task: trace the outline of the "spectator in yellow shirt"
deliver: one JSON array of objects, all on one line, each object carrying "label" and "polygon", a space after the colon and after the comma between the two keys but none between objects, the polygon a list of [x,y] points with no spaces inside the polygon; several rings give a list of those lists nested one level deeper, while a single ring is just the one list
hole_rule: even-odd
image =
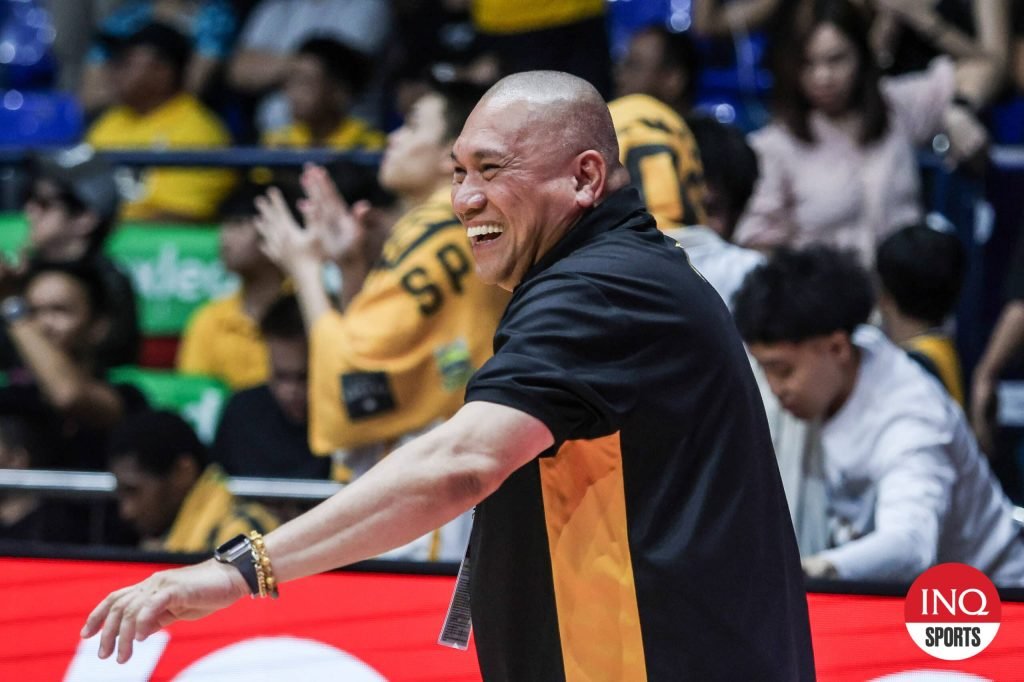
[{"label": "spectator in yellow shirt", "polygon": [[264,145],[272,147],[290,147],[297,148],[324,147],[345,150],[381,150],[385,143],[385,134],[350,114],[351,106],[364,90],[371,66],[366,58],[337,40],[322,37],[308,40],[299,47],[289,64],[284,85],[284,93],[289,104],[293,122],[264,136]]},{"label": "spectator in yellow shirt", "polygon": [[[315,453],[335,455],[334,478],[345,479],[359,474],[404,438],[426,430],[455,413],[462,403],[466,381],[491,355],[493,332],[508,300],[507,292],[483,284],[475,274],[467,233],[455,217],[450,200],[452,171],[451,146],[480,95],[475,88],[454,84],[439,87],[417,100],[403,126],[391,134],[378,177],[383,188],[395,193],[406,212],[390,230],[379,258],[372,261],[363,247],[370,234],[364,216],[369,207],[356,203],[350,211],[334,193],[324,169],[310,168],[303,176],[305,230],[300,229],[279,198],[260,202],[262,216],[256,226],[266,234],[267,246],[294,280],[310,337],[309,402],[311,447]],[[342,310],[333,310],[319,276],[324,258],[332,259],[343,273]]]},{"label": "spectator in yellow shirt", "polygon": [[[203,149],[227,147],[231,142],[229,134],[220,121],[194,97],[183,90],[183,76],[191,51],[188,39],[174,29],[162,24],[150,24],[128,38],[118,47],[113,64],[117,103],[105,112],[87,132],[86,141],[98,149],[150,148],[155,149]],[[213,217],[219,204],[235,182],[232,171],[189,168],[155,168],[145,171],[135,189],[134,195],[123,209],[122,218],[129,220],[175,221],[205,221]]]},{"label": "spectator in yellow shirt", "polygon": [[239,502],[227,487],[227,477],[218,465],[209,463],[208,452],[187,423],[171,412],[146,411],[129,417],[116,428],[109,443],[109,467],[116,480],[116,491],[121,519],[135,527],[140,537],[141,548],[174,552],[207,552],[239,534],[255,530],[263,534],[278,526],[277,518],[259,504]]},{"label": "spectator in yellow shirt", "polygon": [[221,380],[233,390],[246,389],[266,382],[269,375],[269,351],[259,329],[259,321],[282,292],[284,276],[261,250],[261,239],[254,226],[256,212],[254,201],[266,187],[248,183],[236,189],[223,204],[220,238],[221,258],[226,268],[239,276],[241,283],[238,291],[226,297],[206,303],[194,313],[186,328],[178,354],[177,370],[184,373],[208,375]]}]

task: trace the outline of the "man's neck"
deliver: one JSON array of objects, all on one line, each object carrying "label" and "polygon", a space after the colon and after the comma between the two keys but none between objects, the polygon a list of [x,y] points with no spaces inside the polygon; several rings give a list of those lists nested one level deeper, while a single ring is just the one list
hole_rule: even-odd
[{"label": "man's neck", "polygon": [[175,91],[159,97],[154,97],[147,100],[133,103],[127,106],[138,116],[145,116],[149,114],[163,106],[179,95],[181,91]]},{"label": "man's neck", "polygon": [[309,130],[313,142],[320,143],[325,142],[346,119],[346,114],[343,112],[334,112],[318,116],[313,120],[309,120],[303,122]]},{"label": "man's neck", "polygon": [[399,195],[398,199],[404,213],[426,202],[435,193],[450,186],[451,180],[448,176],[438,179],[436,183],[432,185],[428,185],[413,191],[405,192]]},{"label": "man's neck", "polygon": [[849,400],[856,386],[861,365],[862,354],[859,348],[851,342],[851,360],[844,369],[843,383],[841,388],[826,413],[826,419],[830,419],[835,416]]},{"label": "man's neck", "polygon": [[884,325],[886,333],[893,342],[898,345],[903,345],[912,338],[919,336],[929,331],[934,327],[925,321],[899,314],[890,314],[885,317]]},{"label": "man's neck", "polygon": [[268,269],[242,276],[242,285],[241,289],[243,310],[253,319],[259,321],[272,304],[280,297],[283,281],[282,275],[275,270]]}]

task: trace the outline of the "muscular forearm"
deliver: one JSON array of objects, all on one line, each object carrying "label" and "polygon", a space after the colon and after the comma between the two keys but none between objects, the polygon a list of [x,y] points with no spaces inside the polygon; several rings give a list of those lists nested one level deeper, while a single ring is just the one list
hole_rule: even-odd
[{"label": "muscular forearm", "polygon": [[[523,428],[521,421],[504,422],[501,414],[513,412],[510,408],[471,402],[447,423],[391,453],[365,475],[321,505],[267,536],[267,547],[275,573],[282,582],[370,558],[408,542],[444,524],[485,498],[513,471],[552,443],[547,429]],[[504,450],[495,450],[486,443],[504,443]]]}]

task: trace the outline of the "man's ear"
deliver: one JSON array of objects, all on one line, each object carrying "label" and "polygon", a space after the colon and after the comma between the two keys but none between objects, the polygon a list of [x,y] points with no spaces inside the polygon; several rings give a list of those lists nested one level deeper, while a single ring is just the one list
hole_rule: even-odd
[{"label": "man's ear", "polygon": [[830,354],[841,361],[845,362],[851,359],[853,355],[853,345],[849,334],[843,330],[837,330],[828,335],[827,340],[827,348]]},{"label": "man's ear", "polygon": [[576,196],[576,202],[579,207],[587,209],[596,205],[603,197],[607,179],[608,168],[603,156],[595,150],[587,150],[576,156],[574,169]]},{"label": "man's ear", "polygon": [[190,489],[201,474],[199,467],[195,459],[190,455],[186,453],[180,453],[176,458],[171,471],[171,476],[175,487],[181,490],[186,491]]}]

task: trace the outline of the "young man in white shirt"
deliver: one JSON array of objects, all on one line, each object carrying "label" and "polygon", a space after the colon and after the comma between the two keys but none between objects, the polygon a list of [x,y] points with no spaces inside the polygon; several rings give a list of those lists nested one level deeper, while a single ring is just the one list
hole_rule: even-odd
[{"label": "young man in white shirt", "polygon": [[851,255],[817,246],[804,251],[779,250],[769,262],[753,271],[737,294],[734,313],[740,331],[783,407],[802,419],[822,421],[822,473],[828,493],[829,548],[804,559],[804,571],[812,577],[909,582],[929,566],[945,562],[961,562],[977,567],[1002,586],[1024,586],[1024,540],[1012,514],[1012,507],[981,454],[960,408],[952,401],[939,383],[875,328],[865,325],[874,303],[870,280]]}]

